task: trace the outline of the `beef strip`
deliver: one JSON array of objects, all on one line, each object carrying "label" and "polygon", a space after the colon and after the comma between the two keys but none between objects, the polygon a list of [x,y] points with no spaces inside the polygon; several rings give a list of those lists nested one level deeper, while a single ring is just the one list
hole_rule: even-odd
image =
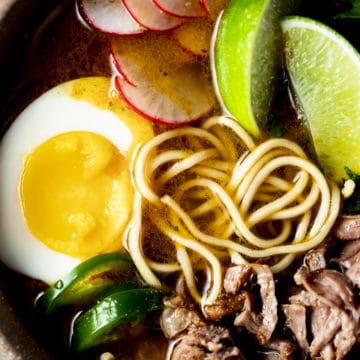
[{"label": "beef strip", "polygon": [[190,330],[186,335],[181,337],[174,347],[171,357],[171,360],[245,360],[238,347],[235,346],[228,330],[218,326],[211,325],[209,326],[199,327],[198,329]]},{"label": "beef strip", "polygon": [[328,344],[322,349],[318,358],[322,360],[336,360],[336,355],[333,347],[332,344]]},{"label": "beef strip", "polygon": [[250,265],[244,264],[242,265],[234,266],[227,269],[225,274],[224,281],[224,289],[226,293],[235,294],[240,291],[241,287],[247,282],[248,282],[252,274],[252,268]]},{"label": "beef strip", "polygon": [[350,268],[350,267],[358,262],[360,262],[360,240],[355,240],[353,241],[346,242],[346,243],[340,254],[340,257],[337,259],[333,259],[342,265],[346,268]]},{"label": "beef strip", "polygon": [[337,262],[345,268],[345,274],[353,285],[360,288],[360,240],[356,240],[347,242],[340,254],[339,258],[332,260]]},{"label": "beef strip", "polygon": [[231,294],[223,293],[213,304],[204,306],[204,312],[207,319],[215,321],[219,321],[233,316],[237,314],[243,310],[245,303],[246,297],[245,293]]},{"label": "beef strip", "polygon": [[358,321],[354,321],[354,318],[349,314],[344,311],[342,311],[340,315],[341,321],[341,330],[335,336],[333,343],[336,350],[336,359],[343,359],[348,352],[349,352],[356,342],[357,339],[356,334],[356,327],[358,327]]},{"label": "beef strip", "polygon": [[360,262],[357,262],[348,269],[346,270],[345,274],[349,280],[350,280],[353,285],[358,287],[359,289],[360,287]]},{"label": "beef strip", "polygon": [[353,240],[360,239],[360,215],[342,215],[344,216],[339,216],[334,228],[334,234],[338,239],[345,240]]},{"label": "beef strip", "polygon": [[330,346],[333,348],[335,355],[335,359],[343,359],[347,353],[351,350],[356,341],[355,328],[355,323],[350,315],[340,309],[335,308],[331,308],[327,306],[323,306],[314,308],[311,317],[311,324],[312,332],[314,337],[310,347],[310,353],[312,357],[315,357],[322,353],[322,350]]},{"label": "beef strip", "polygon": [[268,342],[267,346],[260,350],[259,359],[264,360],[295,360],[294,353],[295,349],[296,351],[296,346],[289,341],[281,339],[275,339]]},{"label": "beef strip", "polygon": [[313,337],[310,347],[310,353],[313,358],[317,356],[324,347],[332,342],[333,339],[341,327],[341,321],[339,317],[340,310],[336,308],[331,308],[327,306],[320,306],[312,309],[311,320],[311,330]]},{"label": "beef strip", "polygon": [[302,304],[292,303],[294,304],[283,304],[282,309],[285,315],[286,319],[286,326],[290,328],[294,335],[300,347],[307,352],[309,347],[307,339],[306,311],[306,307]]},{"label": "beef strip", "polygon": [[174,308],[170,307],[165,307],[162,313],[160,321],[161,327],[165,336],[170,339],[172,339],[190,329],[195,329],[198,327],[205,326],[205,323],[197,312],[183,307]]},{"label": "beef strip", "polygon": [[312,250],[307,253],[304,258],[304,262],[309,270],[310,271],[314,271],[322,269],[325,269],[327,266],[326,255],[328,248],[327,243],[324,244],[326,245],[321,246],[318,248]]},{"label": "beef strip", "polygon": [[250,296],[246,295],[244,305],[243,311],[237,315],[234,321],[234,325],[245,327],[248,331],[256,336],[260,344],[265,344],[271,337],[278,320],[277,307],[278,303],[275,293],[275,284],[272,272],[267,265],[253,264],[245,265],[245,264],[228,268],[225,274],[224,281],[224,286],[225,292],[232,294],[239,292],[246,294],[246,289],[245,285],[253,281],[259,284],[262,307],[260,312],[255,312],[254,306]]},{"label": "beef strip", "polygon": [[[299,345],[305,352],[309,351],[311,358],[320,358],[324,360],[339,360],[344,358],[356,342],[357,334],[359,326],[359,311],[356,303],[352,285],[346,275],[338,271],[327,269],[319,269],[311,272],[307,266],[301,266],[294,276],[294,280],[300,288],[299,292],[289,298],[290,304],[282,305],[282,309],[286,318],[286,325],[293,333]],[[307,335],[306,319],[303,317],[308,315],[311,333]],[[310,345],[306,340],[310,340]]]},{"label": "beef strip", "polygon": [[354,305],[354,294],[352,290],[352,287],[345,275],[337,271],[333,270],[325,269],[321,271],[310,272],[304,267],[300,267],[294,276],[295,281],[298,285],[302,285],[309,292],[314,294],[322,302],[329,306],[342,307],[353,309]]},{"label": "beef strip", "polygon": [[289,302],[292,304],[299,304],[303,305],[307,307],[314,307],[319,306],[321,305],[321,301],[316,297],[316,295],[305,290],[300,290],[299,292],[289,297]]}]

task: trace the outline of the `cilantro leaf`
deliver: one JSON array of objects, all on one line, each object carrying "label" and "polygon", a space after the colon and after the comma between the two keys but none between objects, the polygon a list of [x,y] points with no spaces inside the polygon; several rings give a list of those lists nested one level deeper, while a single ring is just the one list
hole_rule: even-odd
[{"label": "cilantro leaf", "polygon": [[360,214],[360,175],[357,174],[347,167],[345,167],[345,171],[349,179],[351,179],[355,184],[355,189],[353,193],[349,198],[344,201],[344,213],[348,215]]},{"label": "cilantro leaf", "polygon": [[344,12],[337,15],[336,18],[360,18],[360,0],[343,0],[347,3],[351,5],[351,8],[347,11]]}]

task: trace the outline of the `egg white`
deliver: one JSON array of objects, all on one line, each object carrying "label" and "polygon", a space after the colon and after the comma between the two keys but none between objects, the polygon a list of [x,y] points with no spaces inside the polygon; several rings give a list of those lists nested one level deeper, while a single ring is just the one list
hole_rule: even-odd
[{"label": "egg white", "polygon": [[19,115],[5,135],[0,145],[0,260],[9,267],[14,270],[51,284],[69,271],[81,261],[79,259],[54,251],[35,238],[28,228],[22,209],[21,202],[19,184],[23,170],[25,157],[32,152],[36,147],[50,138],[59,134],[71,131],[87,131],[96,133],[105,137],[119,149],[122,154],[127,152],[133,141],[132,131],[112,111],[99,108],[87,101],[72,97],[70,93],[61,85],[50,90],[33,102]]}]

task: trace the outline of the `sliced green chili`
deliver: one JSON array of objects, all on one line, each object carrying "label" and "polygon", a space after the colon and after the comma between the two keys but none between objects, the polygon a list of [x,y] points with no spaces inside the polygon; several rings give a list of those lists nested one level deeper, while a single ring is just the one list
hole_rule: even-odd
[{"label": "sliced green chili", "polygon": [[163,306],[162,298],[163,296],[162,292],[154,289],[146,288],[140,288],[128,290],[118,290],[109,295],[101,300],[95,305],[83,313],[75,320],[71,344],[77,352],[80,352],[97,345],[116,339],[116,333],[114,333],[114,329],[121,324],[133,321],[139,317],[143,317],[153,311],[160,310]]},{"label": "sliced green chili", "polygon": [[122,284],[126,288],[131,288],[140,286],[136,273],[135,267],[129,255],[122,252],[115,252],[113,253],[101,254],[83,262],[76,267],[61,279],[59,280],[44,293],[43,300],[44,309],[46,314],[50,314],[56,309],[61,306],[77,303],[83,305],[91,302],[104,291],[116,284]]}]

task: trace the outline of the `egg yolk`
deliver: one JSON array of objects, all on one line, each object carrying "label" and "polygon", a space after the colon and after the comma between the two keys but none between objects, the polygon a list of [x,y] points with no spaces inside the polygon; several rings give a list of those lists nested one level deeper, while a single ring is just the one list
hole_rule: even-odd
[{"label": "egg yolk", "polygon": [[26,222],[32,234],[50,248],[59,252],[83,259],[105,252],[113,251],[121,248],[121,235],[130,217],[133,200],[133,191],[129,171],[128,161],[110,141],[100,135],[90,132],[80,131],[61,134],[54,137],[41,144],[26,158],[20,186],[21,201]]}]

